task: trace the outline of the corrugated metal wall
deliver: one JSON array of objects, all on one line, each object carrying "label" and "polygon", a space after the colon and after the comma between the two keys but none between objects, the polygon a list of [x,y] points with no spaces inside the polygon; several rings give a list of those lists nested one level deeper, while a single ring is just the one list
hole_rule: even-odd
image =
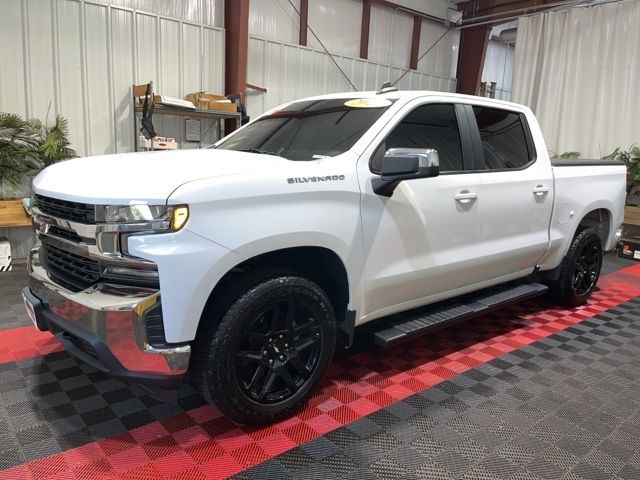
[{"label": "corrugated metal wall", "polygon": [[[247,105],[249,114],[254,117],[281,103],[305,96],[352,90],[349,84],[324,52],[312,33],[308,33],[308,47],[298,46],[299,18],[287,0],[252,0],[250,4],[249,21],[248,83],[266,88],[267,94],[248,90]],[[372,4],[368,61],[358,58],[359,53],[362,5],[362,0],[311,0],[309,4],[308,23],[359,91],[378,89],[384,81],[396,79],[409,65],[413,24],[413,17],[402,10],[395,10],[376,4]],[[418,71],[409,72],[399,84],[399,88],[450,91],[455,91],[455,73],[460,32],[450,31],[418,64]],[[423,53],[447,30],[445,26],[425,19],[422,24],[419,54]],[[429,1],[429,13],[444,16],[448,4],[446,0]],[[425,5],[420,2],[404,2],[407,6],[424,9]],[[299,9],[299,0],[292,0],[295,7]]]},{"label": "corrugated metal wall", "polygon": [[[224,37],[222,29],[213,26],[212,9],[186,9],[184,4],[200,5],[200,0],[193,2],[138,2],[121,0],[116,3],[154,7],[163,11],[172,12],[170,4],[183,4],[181,9],[173,9],[174,13],[187,18],[206,18],[207,23],[197,23],[138,10],[126,6],[78,0],[2,0],[3,13],[0,17],[0,105],[0,111],[15,112],[27,117],[53,118],[57,112],[69,118],[72,145],[81,156],[132,151],[134,142],[131,96],[131,84],[153,81],[157,92],[170,96],[181,97],[190,92],[204,89],[215,92],[224,92]],[[182,140],[183,131],[181,119],[157,117],[156,130],[161,134]]]},{"label": "corrugated metal wall", "polygon": [[[221,0],[160,1],[142,0],[86,1],[76,0],[1,0],[0,21],[0,111],[17,113],[25,117],[53,118],[58,112],[69,119],[71,143],[80,156],[133,151],[134,143],[131,84],[154,81],[156,91],[173,97],[182,97],[188,92],[202,90],[224,93],[224,32],[216,26],[222,23]],[[31,242],[31,232],[26,228],[0,229],[0,235],[11,239],[14,258],[24,258]],[[181,118],[155,116],[154,123],[159,134],[174,137],[181,142],[184,133]],[[208,121],[203,127],[207,131],[207,140],[213,143],[215,130]]]},{"label": "corrugated metal wall", "polygon": [[[363,9],[362,0],[309,0],[308,23],[320,40],[331,53],[353,57],[358,57],[360,50],[360,29]],[[308,46],[318,50],[322,50],[321,45],[312,34],[308,31]]]},{"label": "corrugated metal wall", "polygon": [[[313,49],[252,36],[249,41],[248,82],[255,85],[267,87],[267,93],[247,92],[247,108],[250,115],[255,116],[282,103],[306,96],[351,90],[350,86],[325,53]],[[356,58],[334,55],[336,61],[359,90],[377,90],[384,81],[398,78],[405,70]],[[398,86],[402,89],[421,90],[455,91],[455,79],[447,77],[412,71],[401,80]]]}]

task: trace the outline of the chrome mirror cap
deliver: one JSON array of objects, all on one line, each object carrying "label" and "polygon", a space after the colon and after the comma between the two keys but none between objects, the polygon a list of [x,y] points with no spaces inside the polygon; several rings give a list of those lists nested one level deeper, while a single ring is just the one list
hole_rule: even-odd
[{"label": "chrome mirror cap", "polygon": [[22,205],[25,212],[29,217],[32,217],[33,213],[32,207],[31,204],[31,200],[29,197],[25,197],[23,198],[22,199]]}]

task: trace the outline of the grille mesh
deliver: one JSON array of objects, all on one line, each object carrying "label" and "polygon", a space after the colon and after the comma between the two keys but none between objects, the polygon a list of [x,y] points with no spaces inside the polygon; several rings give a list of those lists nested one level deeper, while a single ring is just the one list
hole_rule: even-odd
[{"label": "grille mesh", "polygon": [[95,206],[88,204],[56,199],[40,195],[36,195],[36,205],[39,210],[45,214],[53,217],[72,221],[85,224],[95,224]]},{"label": "grille mesh", "polygon": [[49,244],[43,243],[43,255],[47,270],[59,280],[63,282],[66,287],[74,291],[81,291],[97,283],[101,279],[99,263],[90,259],[59,248]]}]

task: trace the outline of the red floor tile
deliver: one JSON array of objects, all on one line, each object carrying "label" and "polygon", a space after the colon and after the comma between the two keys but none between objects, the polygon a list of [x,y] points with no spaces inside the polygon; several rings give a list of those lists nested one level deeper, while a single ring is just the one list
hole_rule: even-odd
[{"label": "red floor tile", "polygon": [[388,350],[360,353],[334,363],[322,388],[299,415],[272,425],[258,428],[239,426],[225,418],[212,407],[204,406],[175,417],[140,427],[130,432],[26,463],[0,472],[0,479],[45,478],[83,479],[110,476],[117,478],[224,478],[394,402],[496,357],[550,335],[623,302],[640,295],[640,264],[604,277],[588,305],[569,310],[550,306],[544,300],[515,306],[469,322],[466,329],[460,325]]}]

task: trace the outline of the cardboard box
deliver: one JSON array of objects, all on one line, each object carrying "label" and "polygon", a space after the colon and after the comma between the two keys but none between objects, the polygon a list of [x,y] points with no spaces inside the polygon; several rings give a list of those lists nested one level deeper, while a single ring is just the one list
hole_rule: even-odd
[{"label": "cardboard box", "polygon": [[635,238],[633,239],[622,239],[617,249],[617,256],[620,258],[626,259],[638,262],[640,262],[640,238]]},{"label": "cardboard box", "polygon": [[185,95],[185,99],[192,102],[198,109],[208,109],[209,100],[200,94],[203,92],[196,92]]},{"label": "cardboard box", "polygon": [[179,148],[174,138],[168,137],[161,137],[157,136],[152,139],[147,139],[143,136],[139,136],[139,147],[147,150],[151,150],[152,146],[154,150],[171,150]]},{"label": "cardboard box", "polygon": [[185,98],[190,101],[199,108],[222,111],[237,112],[237,108],[235,103],[228,100],[225,96],[214,94],[207,92],[194,92],[186,95]]},{"label": "cardboard box", "polygon": [[156,104],[160,104],[169,106],[173,107],[182,108],[195,109],[196,107],[194,103],[187,100],[182,99],[178,98],[165,96],[161,95],[154,95],[154,100],[152,101]]}]

